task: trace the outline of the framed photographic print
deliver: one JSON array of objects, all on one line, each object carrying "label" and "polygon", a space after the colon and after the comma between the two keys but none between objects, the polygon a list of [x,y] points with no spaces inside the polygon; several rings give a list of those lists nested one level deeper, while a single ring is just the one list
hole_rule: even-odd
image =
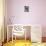
[{"label": "framed photographic print", "polygon": [[24,12],[29,12],[29,6],[24,6]]}]

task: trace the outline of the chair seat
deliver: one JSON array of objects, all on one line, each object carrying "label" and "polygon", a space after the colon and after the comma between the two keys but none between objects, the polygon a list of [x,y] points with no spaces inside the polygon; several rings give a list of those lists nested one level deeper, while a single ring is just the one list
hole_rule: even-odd
[{"label": "chair seat", "polygon": [[13,35],[20,36],[24,35],[24,31],[13,31]]}]

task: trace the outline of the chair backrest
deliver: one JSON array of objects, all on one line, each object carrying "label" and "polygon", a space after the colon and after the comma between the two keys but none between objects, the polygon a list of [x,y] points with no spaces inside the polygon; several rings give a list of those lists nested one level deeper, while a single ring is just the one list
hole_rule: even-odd
[{"label": "chair backrest", "polygon": [[19,25],[14,25],[13,30],[12,29],[13,33],[12,31],[13,35],[18,36],[23,36],[25,31],[24,32],[23,26]]}]

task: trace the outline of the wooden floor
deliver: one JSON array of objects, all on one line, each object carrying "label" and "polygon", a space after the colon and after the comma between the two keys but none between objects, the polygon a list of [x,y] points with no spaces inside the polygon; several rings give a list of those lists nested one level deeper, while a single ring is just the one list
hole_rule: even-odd
[{"label": "wooden floor", "polygon": [[20,40],[16,40],[16,41],[11,42],[13,41],[11,41],[7,43],[6,43],[2,46],[31,46],[31,42],[29,41]]},{"label": "wooden floor", "polygon": [[28,41],[20,40],[19,40],[14,41],[16,40],[12,41],[14,42],[10,41],[9,42],[4,44],[3,46],[46,46],[46,37],[42,37],[42,42],[44,43],[31,43],[31,41],[26,40]]},{"label": "wooden floor", "polygon": [[16,40],[12,41],[14,42],[10,41],[9,42],[4,44],[3,46],[46,46],[46,43],[31,43],[30,41],[18,40],[14,41]]}]

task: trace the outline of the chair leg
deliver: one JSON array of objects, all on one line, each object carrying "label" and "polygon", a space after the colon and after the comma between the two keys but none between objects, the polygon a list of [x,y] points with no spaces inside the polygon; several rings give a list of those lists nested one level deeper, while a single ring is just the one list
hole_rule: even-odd
[{"label": "chair leg", "polygon": [[12,33],[12,44],[13,42],[13,31]]},{"label": "chair leg", "polygon": [[25,43],[26,41],[26,30],[25,32]]},{"label": "chair leg", "polygon": [[16,35],[15,37],[15,43],[16,41]]}]

